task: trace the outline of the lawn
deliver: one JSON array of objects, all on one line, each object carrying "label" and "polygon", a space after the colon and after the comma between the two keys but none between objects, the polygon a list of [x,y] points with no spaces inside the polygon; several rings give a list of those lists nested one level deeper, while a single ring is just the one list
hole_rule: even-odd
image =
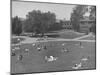
[{"label": "lawn", "polygon": [[59,38],[69,39],[73,39],[79,37],[84,36],[84,34],[77,34],[73,32],[69,32],[65,31],[66,32],[59,33]]},{"label": "lawn", "polygon": [[[61,31],[53,31],[49,33],[45,33],[45,35],[51,38],[61,38],[68,39],[72,39],[86,35],[84,33],[80,33],[73,31],[63,30]],[[37,37],[35,36],[33,36],[33,37]],[[32,37],[32,36],[31,36],[31,37]]]},{"label": "lawn", "polygon": [[[54,41],[56,42],[51,41],[53,42],[43,42],[39,45],[42,46],[40,45],[45,45],[47,46],[47,50],[43,50],[39,51],[38,52],[37,47],[33,47],[32,44],[23,44],[21,45],[19,50],[14,51],[16,55],[15,56],[11,56],[11,73],[23,73],[38,72],[56,71],[71,70],[75,70],[73,69],[72,68],[76,63],[80,63],[80,59],[83,57],[89,57],[89,60],[86,62],[82,64],[84,64],[82,68],[80,69],[95,69],[95,43],[93,42],[89,43],[91,42],[82,42],[82,44],[83,48],[80,47],[79,42],[75,41],[62,42],[58,41],[60,42]],[[50,62],[45,61],[44,57],[46,56],[50,56],[51,55],[59,58],[56,61]],[[21,54],[23,55],[23,59],[21,61],[17,61],[17,56],[19,55]],[[68,48],[69,52],[62,52],[62,48]],[[26,47],[27,48],[29,49],[29,53],[25,52]],[[63,45],[62,47],[62,43],[65,43],[64,47]],[[15,46],[12,47],[12,48],[13,49]]]}]

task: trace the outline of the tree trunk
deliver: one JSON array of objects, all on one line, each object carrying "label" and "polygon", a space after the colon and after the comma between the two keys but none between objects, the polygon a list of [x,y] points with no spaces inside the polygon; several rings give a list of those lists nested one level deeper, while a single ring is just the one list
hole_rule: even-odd
[{"label": "tree trunk", "polygon": [[44,33],[42,33],[41,37],[45,36],[44,35]]}]

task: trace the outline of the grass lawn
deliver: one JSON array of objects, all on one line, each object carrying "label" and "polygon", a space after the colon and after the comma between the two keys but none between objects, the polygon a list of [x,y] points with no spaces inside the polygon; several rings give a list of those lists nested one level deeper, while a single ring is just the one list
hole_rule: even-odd
[{"label": "grass lawn", "polygon": [[71,32],[67,32],[67,31],[63,33],[61,33],[59,34],[59,38],[72,39],[79,37],[84,36],[83,34],[78,34]]},{"label": "grass lawn", "polygon": [[[58,41],[60,42],[50,42],[40,43],[43,45],[45,44],[47,46],[47,50],[38,51],[35,46],[34,48],[32,45],[33,44],[24,44],[20,46],[20,50],[13,51],[17,54],[15,56],[11,56],[11,73],[23,73],[38,72],[56,71],[71,70],[75,70],[71,68],[74,66],[73,65],[77,63],[80,63],[80,59],[83,57],[88,57],[88,56],[90,57],[88,61],[85,63],[84,64],[82,69],[95,69],[95,43],[91,42],[92,43],[88,42],[82,42],[82,44],[83,48],[82,48],[78,45],[76,45],[80,43],[78,42],[71,41],[66,42],[62,42]],[[51,62],[46,62],[44,58],[46,56],[50,56],[50,55],[58,57],[59,58],[55,61]],[[23,57],[22,61],[17,61],[17,56],[19,55],[22,54],[23,56]],[[68,48],[69,50],[69,52],[62,52],[62,48]],[[29,53],[25,52],[25,48],[28,48],[29,49]],[[60,44],[65,43],[65,46],[64,47]],[[11,47],[13,48],[16,46]]]},{"label": "grass lawn", "polygon": [[[49,33],[45,33],[46,36],[53,38],[61,38],[68,39],[72,39],[86,35],[82,33],[77,34],[79,33],[77,32],[65,30],[62,31],[54,31]],[[34,36],[32,37],[37,37],[35,36]]]}]

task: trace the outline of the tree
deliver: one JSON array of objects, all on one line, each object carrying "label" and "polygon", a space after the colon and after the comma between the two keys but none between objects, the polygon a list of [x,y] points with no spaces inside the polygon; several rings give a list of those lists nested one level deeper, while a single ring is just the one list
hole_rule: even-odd
[{"label": "tree", "polygon": [[48,30],[51,31],[59,30],[63,29],[63,25],[59,22],[56,22],[50,26]]},{"label": "tree", "polygon": [[94,20],[96,20],[96,6],[91,6],[90,9],[90,14],[89,19]]},{"label": "tree", "polygon": [[90,9],[90,14],[89,19],[94,21],[94,24],[91,26],[90,31],[96,34],[96,6],[91,6]]},{"label": "tree", "polygon": [[71,19],[70,17],[71,23],[72,25],[74,30],[77,31],[79,31],[79,24],[81,19],[83,19],[83,16],[87,10],[87,6],[79,5],[77,5],[73,10],[73,12],[71,14]]},{"label": "tree", "polygon": [[17,34],[17,35],[21,34],[22,30],[22,23],[20,19],[20,17],[19,19],[17,15],[16,17],[12,18],[12,34]]},{"label": "tree", "polygon": [[42,33],[43,36],[44,34],[45,33],[49,30],[48,29],[51,25],[55,23],[56,19],[56,18],[55,14],[50,12],[46,12],[44,13],[39,10],[32,10],[34,11],[29,12],[27,16],[26,14],[26,21],[24,23],[24,31],[28,32],[37,33]]},{"label": "tree", "polygon": [[90,31],[94,33],[95,35],[96,33],[96,25],[92,25],[90,29]]}]

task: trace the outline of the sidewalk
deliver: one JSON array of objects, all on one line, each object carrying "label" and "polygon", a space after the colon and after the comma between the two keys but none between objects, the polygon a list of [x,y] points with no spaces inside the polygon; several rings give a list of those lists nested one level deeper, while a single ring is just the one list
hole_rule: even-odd
[{"label": "sidewalk", "polygon": [[73,39],[75,40],[84,39],[82,38],[90,37],[94,37],[92,33],[88,33],[90,34],[80,37],[76,38]]}]

